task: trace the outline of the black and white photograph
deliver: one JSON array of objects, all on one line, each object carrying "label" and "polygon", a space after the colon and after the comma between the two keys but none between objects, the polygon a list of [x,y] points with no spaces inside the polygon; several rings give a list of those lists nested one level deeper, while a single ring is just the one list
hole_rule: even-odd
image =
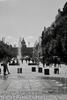
[{"label": "black and white photograph", "polygon": [[67,100],[67,0],[0,0],[0,100]]}]

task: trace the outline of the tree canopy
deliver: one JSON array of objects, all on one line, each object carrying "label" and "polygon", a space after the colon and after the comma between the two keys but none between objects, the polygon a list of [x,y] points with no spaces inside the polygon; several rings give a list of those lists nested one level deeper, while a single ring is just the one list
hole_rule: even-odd
[{"label": "tree canopy", "polygon": [[66,63],[67,61],[66,62],[67,56],[67,3],[66,3],[63,8],[63,11],[60,11],[60,14],[59,12],[55,20],[50,27],[47,28],[45,32],[43,30],[42,35],[42,45],[41,43],[42,47],[43,49],[44,47],[43,53],[44,58],[45,56],[45,61],[49,61],[47,60],[49,59],[51,63],[51,58],[52,60],[54,56],[56,56],[62,60],[60,61]]},{"label": "tree canopy", "polygon": [[5,57],[9,57],[11,59],[13,57],[17,57],[17,48],[13,47],[11,46],[13,45],[7,45],[9,44],[2,42],[4,41],[0,41],[0,61]]}]

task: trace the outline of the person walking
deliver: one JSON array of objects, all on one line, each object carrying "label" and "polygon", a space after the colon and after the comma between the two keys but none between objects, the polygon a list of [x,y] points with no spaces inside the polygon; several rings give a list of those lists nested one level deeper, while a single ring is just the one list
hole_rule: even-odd
[{"label": "person walking", "polygon": [[4,58],[3,63],[3,70],[4,76],[7,75],[6,72],[7,71],[9,75],[10,73],[7,65],[8,61],[8,58]]}]

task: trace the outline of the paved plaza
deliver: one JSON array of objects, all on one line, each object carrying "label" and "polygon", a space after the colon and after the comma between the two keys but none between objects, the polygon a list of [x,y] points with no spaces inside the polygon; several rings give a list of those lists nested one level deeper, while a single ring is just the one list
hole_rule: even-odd
[{"label": "paved plaza", "polygon": [[[65,86],[65,82],[64,84],[60,81],[59,80],[54,78],[50,78],[50,76],[45,76],[44,73],[38,73],[38,69],[36,65],[35,68],[36,66],[36,72],[32,72],[31,70],[32,66],[27,66],[29,65],[24,62],[21,66],[9,66],[9,69],[11,74],[10,74],[4,78],[2,74],[4,73],[1,73],[0,78],[0,100],[67,100],[67,87]],[[17,68],[20,68],[18,67],[22,67],[22,74],[18,74],[17,72]],[[1,68],[2,70],[2,65]]]}]

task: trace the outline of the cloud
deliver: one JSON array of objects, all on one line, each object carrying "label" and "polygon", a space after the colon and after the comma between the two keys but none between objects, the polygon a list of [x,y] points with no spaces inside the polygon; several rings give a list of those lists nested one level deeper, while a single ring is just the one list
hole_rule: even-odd
[{"label": "cloud", "polygon": [[3,2],[8,0],[0,0],[0,2]]},{"label": "cloud", "polygon": [[0,0],[0,2],[4,2],[7,1],[11,3],[12,2],[16,2],[20,0]]},{"label": "cloud", "polygon": [[5,36],[5,41],[10,44],[15,45],[15,44],[18,45],[18,39],[11,36],[7,36],[6,38]]},{"label": "cloud", "polygon": [[26,37],[25,38],[25,39],[27,46],[31,46],[30,47],[34,45],[35,40],[34,36],[28,36]]},{"label": "cloud", "polygon": [[29,36],[24,38],[27,40],[30,40],[35,38],[33,36]]}]

